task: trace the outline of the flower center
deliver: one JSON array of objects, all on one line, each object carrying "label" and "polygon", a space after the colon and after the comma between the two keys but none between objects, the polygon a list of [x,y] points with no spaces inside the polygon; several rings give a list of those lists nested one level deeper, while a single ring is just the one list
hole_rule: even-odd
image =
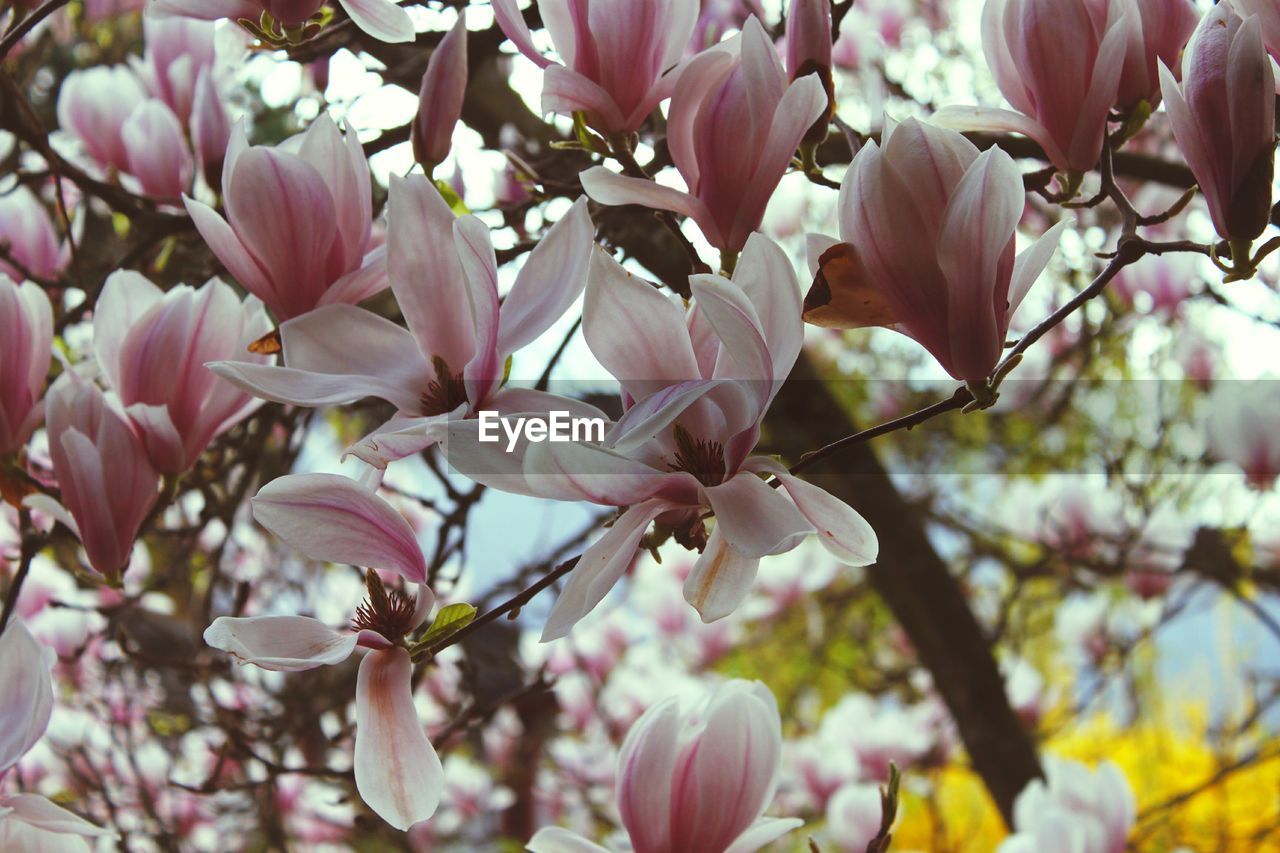
[{"label": "flower center", "polygon": [[677,422],[672,428],[677,450],[670,470],[688,472],[706,487],[719,486],[725,479],[725,458],[724,447],[721,443],[709,440],[696,439]]},{"label": "flower center", "polygon": [[358,607],[352,626],[356,630],[372,630],[393,643],[398,643],[412,630],[416,604],[412,599],[397,590],[387,590],[374,569],[368,569],[366,575],[366,587],[368,591],[368,599]]},{"label": "flower center", "polygon": [[429,383],[427,390],[420,396],[421,413],[425,416],[435,416],[449,413],[461,405],[467,403],[468,399],[462,374],[453,374],[444,359],[435,355],[431,360],[435,373],[435,379]]}]

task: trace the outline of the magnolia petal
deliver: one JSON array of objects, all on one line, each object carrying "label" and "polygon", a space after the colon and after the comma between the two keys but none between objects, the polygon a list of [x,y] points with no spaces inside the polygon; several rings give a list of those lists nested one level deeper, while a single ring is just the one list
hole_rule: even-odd
[{"label": "magnolia petal", "polygon": [[943,216],[938,245],[938,264],[947,280],[950,369],[958,378],[979,382],[985,379],[1000,357],[1004,342],[1007,293],[999,295],[1002,263],[1011,252],[1016,229],[1023,212],[1025,198],[1021,173],[1010,155],[994,147],[982,152],[953,192]]},{"label": "magnolia petal", "polygon": [[386,288],[390,284],[387,269],[387,248],[385,244],[376,248],[366,255],[360,266],[335,281],[322,296],[318,304],[322,306],[333,304],[356,304]]},{"label": "magnolia petal", "polygon": [[1015,260],[1009,290],[1007,315],[1010,320],[1030,289],[1049,263],[1057,249],[1062,234],[1067,224],[1065,220],[1051,227],[1029,247],[1019,254]]},{"label": "magnolia petal", "polygon": [[1068,170],[1070,166],[1066,155],[1041,124],[1023,114],[999,108],[954,105],[943,107],[929,119],[935,125],[961,131],[986,132],[1014,132],[1028,137],[1040,144],[1053,164],[1061,170]]},{"label": "magnolia petal", "polygon": [[0,693],[0,776],[17,762],[42,737],[50,719],[53,703],[53,690],[50,670],[55,658],[52,650],[38,643],[21,621],[14,617],[0,637],[0,684],[6,685]]},{"label": "magnolia petal", "polygon": [[389,0],[338,0],[353,22],[364,32],[382,41],[390,43],[403,43],[415,41],[416,34],[412,20],[407,11]]},{"label": "magnolia petal", "polygon": [[688,193],[644,179],[617,174],[602,166],[595,166],[579,174],[579,178],[585,192],[596,202],[606,205],[637,205],[657,210],[667,210],[693,219],[703,227],[711,222],[710,213],[702,202]]},{"label": "magnolia petal", "polygon": [[519,51],[541,68],[545,68],[553,64],[537,50],[532,41],[532,35],[514,0],[491,0],[494,17],[505,35],[509,38]]},{"label": "magnolia petal", "polygon": [[598,84],[579,73],[560,65],[554,64],[547,67],[543,79],[542,110],[544,114],[555,113],[570,116],[577,112],[587,112],[608,131],[617,133],[625,130],[627,123],[612,96]]},{"label": "magnolia petal", "polygon": [[457,373],[473,358],[476,349],[474,326],[469,307],[468,284],[459,260],[453,231],[455,216],[437,189],[425,176],[413,174],[404,178],[392,174],[390,181],[388,207],[387,265],[393,292],[409,327],[425,357],[443,359]]},{"label": "magnolia petal", "polygon": [[439,757],[427,738],[414,706],[412,691],[413,666],[408,652],[402,647],[369,652],[360,663],[356,689],[356,732],[354,756],[354,770],[357,789],[363,801],[387,823],[403,831],[435,814],[443,791],[443,770]]},{"label": "magnolia petal", "polygon": [[553,826],[540,829],[526,845],[525,849],[531,853],[610,853],[607,849],[567,829],[560,827]]},{"label": "magnolia petal", "polygon": [[288,616],[230,617],[223,616],[216,619],[203,633],[206,644],[232,655],[243,663],[274,671],[302,671],[343,662],[354,652],[358,638],[356,634],[339,632],[310,617]]},{"label": "magnolia petal", "polygon": [[533,250],[501,306],[497,346],[500,357],[512,353],[532,342],[561,318],[585,288],[592,255],[594,233],[585,198],[579,198],[570,209],[549,231]]},{"label": "magnolia petal", "polygon": [[725,853],[754,853],[786,834],[804,825],[804,821],[797,818],[777,818],[761,817],[726,849]]},{"label": "magnolia petal", "polygon": [[163,297],[163,291],[144,276],[132,270],[119,270],[108,277],[94,306],[93,315],[93,345],[95,355],[108,381],[113,388],[120,388],[120,355],[126,334],[136,321]]},{"label": "magnolia petal", "polygon": [[748,238],[732,281],[741,288],[755,308],[761,331],[772,360],[774,377],[784,377],[789,374],[803,344],[802,300],[798,282],[790,260],[779,245],[757,231]]},{"label": "magnolia petal", "polygon": [[412,527],[389,503],[347,477],[330,474],[296,474],[279,478],[264,486],[252,500],[254,516],[264,527],[307,556],[318,560],[395,571],[414,583],[426,580],[426,562]]},{"label": "magnolia petal", "polygon": [[790,551],[812,532],[813,528],[792,502],[751,472],[741,472],[722,484],[705,489],[705,493],[717,519],[717,529],[736,551],[750,559]]},{"label": "magnolia petal", "polygon": [[652,439],[674,422],[696,402],[721,385],[723,380],[694,380],[673,384],[651,395],[630,408],[608,433],[604,446],[620,453],[626,453],[638,448]]},{"label": "magnolia petal", "polygon": [[779,479],[799,511],[813,526],[823,547],[840,561],[849,565],[863,566],[873,564],[878,556],[878,539],[874,531],[864,518],[851,507],[825,490],[790,474],[775,461],[758,458],[748,467],[760,471],[767,471]]},{"label": "magnolia petal", "polygon": [[713,531],[703,553],[697,560],[684,585],[684,598],[698,611],[703,623],[711,623],[731,614],[744,600],[751,587],[757,572],[759,559],[747,557],[732,547],[718,525]]},{"label": "magnolia petal", "polygon": [[541,636],[541,642],[548,642],[563,637],[608,594],[632,562],[643,535],[654,518],[672,507],[664,501],[646,501],[630,508],[591,546],[579,558],[549,616]]},{"label": "magnolia petal", "polygon": [[665,295],[645,281],[629,273],[603,250],[595,250],[583,311],[583,334],[592,353],[635,399],[642,399],[659,388],[700,377],[701,373],[685,324],[684,311]]},{"label": "magnolia petal", "polygon": [[[7,821],[16,820],[48,833],[76,837],[115,837],[115,833],[95,825],[72,812],[53,803],[44,797],[29,793],[19,793],[0,797],[0,804],[10,810]],[[47,848],[41,847],[41,852]]]},{"label": "magnolia petal", "polygon": [[525,475],[531,486],[544,496],[559,500],[583,500],[606,506],[629,506],[651,497],[665,485],[689,476],[656,469],[644,463],[595,445],[571,442],[543,442],[530,445],[525,456]]},{"label": "magnolia petal", "polygon": [[208,246],[236,280],[247,290],[270,305],[277,303],[277,295],[268,275],[240,240],[226,220],[209,206],[194,199],[184,197],[184,203],[193,223]]}]

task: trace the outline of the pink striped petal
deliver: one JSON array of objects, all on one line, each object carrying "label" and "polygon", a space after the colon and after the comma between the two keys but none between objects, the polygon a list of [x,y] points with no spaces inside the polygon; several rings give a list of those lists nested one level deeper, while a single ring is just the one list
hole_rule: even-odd
[{"label": "pink striped petal", "polygon": [[608,594],[634,559],[643,535],[654,518],[672,507],[664,501],[646,501],[630,508],[606,530],[605,534],[583,553],[568,579],[549,616],[541,636],[541,642],[548,642],[563,637]]},{"label": "pink striped petal", "polygon": [[384,500],[347,477],[329,474],[297,474],[279,478],[264,486],[252,500],[254,516],[264,527],[307,556],[318,560],[395,571],[414,583],[426,582],[426,563],[413,529],[403,517]]},{"label": "pink striped petal", "polygon": [[369,652],[360,663],[356,689],[356,727],[354,769],[357,788],[362,800],[387,823],[402,831],[431,817],[437,809],[443,790],[443,770],[439,757],[427,738],[414,706],[412,691],[413,666],[408,652],[403,647]]}]

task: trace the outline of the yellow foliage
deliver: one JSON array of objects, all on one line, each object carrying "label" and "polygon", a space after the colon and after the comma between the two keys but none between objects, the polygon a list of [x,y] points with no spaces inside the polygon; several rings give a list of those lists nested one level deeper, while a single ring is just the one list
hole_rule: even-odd
[{"label": "yellow foliage", "polygon": [[[1131,850],[1147,853],[1170,853],[1181,850],[1207,853],[1280,853],[1280,747],[1262,735],[1237,739],[1249,745],[1236,754],[1219,755],[1209,746],[1215,739],[1201,710],[1185,709],[1183,721],[1121,727],[1105,717],[1096,717],[1053,738],[1044,746],[1047,753],[1093,765],[1109,759],[1122,768],[1137,794],[1139,821],[1131,837]],[[961,765],[952,765],[934,772],[924,793],[904,793],[900,822],[894,837],[893,850],[944,853],[989,853],[1006,837],[998,815],[977,776]],[[903,787],[911,787],[909,774]]]}]

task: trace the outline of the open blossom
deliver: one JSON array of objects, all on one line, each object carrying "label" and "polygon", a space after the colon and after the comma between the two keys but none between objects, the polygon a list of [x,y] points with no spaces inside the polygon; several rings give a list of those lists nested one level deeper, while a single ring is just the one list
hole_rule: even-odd
[{"label": "open blossom", "polygon": [[[695,707],[683,707],[677,697],[652,706],[629,730],[618,759],[616,794],[618,810],[635,853],[728,853],[753,853],[803,824],[800,819],[763,817],[777,787],[781,750],[781,724],[774,697],[762,683],[735,680],[724,683]],[[527,847],[535,853],[588,853],[607,850],[567,830],[552,826],[538,831]]]},{"label": "open blossom", "polygon": [[92,382],[68,370],[49,389],[45,402],[50,455],[61,496],[61,505],[39,495],[27,498],[29,504],[54,516],[78,536],[94,570],[108,577],[116,577],[128,566],[139,528],[159,496],[159,476],[148,460],[143,443],[116,400],[110,399]]},{"label": "open blossom", "polygon": [[987,61],[1002,93],[1015,110],[967,107],[947,107],[937,113],[937,120],[957,129],[1018,132],[1032,138],[1042,146],[1054,166],[1065,172],[1085,173],[1099,163],[1109,111],[1116,102],[1131,29],[1126,19],[1127,4],[1122,0],[987,0],[982,17],[983,46]]},{"label": "open blossom", "polygon": [[[12,619],[0,635],[0,684],[5,685],[0,701],[0,784],[20,759],[43,737],[50,719],[54,698],[50,669],[56,660],[53,650],[38,643],[21,621]],[[84,839],[113,835],[41,796],[16,791],[8,794],[0,793],[0,848],[9,851],[35,851],[90,850]]]},{"label": "open blossom", "polygon": [[499,26],[516,47],[544,71],[542,105],[544,112],[568,115],[585,111],[588,123],[605,134],[634,133],[662,101],[671,96],[677,78],[671,71],[680,59],[694,27],[698,9],[697,0],[542,0],[539,4],[553,42],[564,64],[552,62],[537,50],[515,0],[493,0],[493,10]]},{"label": "open blossom", "polygon": [[745,25],[741,38],[709,50],[690,61],[681,71],[669,111],[667,140],[672,160],[689,190],[684,192],[640,178],[619,175],[599,165],[581,173],[582,186],[596,202],[611,205],[636,204],[692,217],[710,243],[723,251],[738,252],[762,222],[768,202],[788,168],[803,137],[828,107],[823,82],[809,74],[789,84],[774,46],[758,20],[752,17]]},{"label": "open blossom", "polygon": [[[64,264],[64,257],[57,233],[47,211],[37,196],[25,187],[17,187],[0,195],[0,246],[4,246],[8,255],[30,274],[42,279],[56,279]],[[0,273],[20,282],[25,276],[18,268],[0,256]]]},{"label": "open blossom", "polygon": [[415,157],[428,173],[445,160],[451,147],[453,131],[460,117],[468,78],[467,61],[467,33],[464,14],[460,14],[454,27],[446,34],[432,54],[422,81],[419,96],[419,110],[412,129],[412,141]]},{"label": "open blossom", "polygon": [[305,474],[282,477],[265,486],[253,500],[254,516],[264,527],[312,559],[351,564],[393,572],[419,587],[416,601],[370,580],[371,599],[359,610],[350,631],[335,631],[313,618],[297,616],[218,617],[204,633],[205,643],[234,655],[239,661],[273,671],[296,672],[342,663],[359,647],[369,649],[360,663],[357,677],[354,773],[360,798],[387,823],[402,831],[434,815],[443,791],[443,767],[419,720],[413,703],[412,664],[404,637],[423,623],[435,601],[426,583],[427,564],[410,524],[384,500],[348,478],[326,474]]},{"label": "open blossom", "polygon": [[153,465],[162,473],[177,474],[190,468],[212,440],[260,405],[259,400],[220,380],[205,366],[206,362],[236,358],[259,364],[268,357],[248,355],[246,347],[271,329],[259,300],[250,296],[243,303],[230,286],[215,278],[196,290],[184,284],[163,292],[139,273],[120,271],[108,278],[94,311],[94,346],[97,357],[110,384],[140,432]]},{"label": "open blossom", "polygon": [[880,146],[870,141],[856,156],[843,181],[840,196],[840,231],[843,242],[823,253],[821,273],[806,301],[806,319],[818,325],[845,328],[884,324],[921,342],[953,377],[978,384],[986,380],[1002,354],[1010,317],[1051,258],[1062,226],[1055,227],[1015,258],[1016,232],[1025,205],[1022,175],[1011,158],[996,147],[983,152],[958,133],[910,118],[897,126],[888,120]]},{"label": "open blossom", "polygon": [[47,296],[39,286],[30,281],[18,286],[0,271],[0,457],[12,453],[23,447],[43,415],[40,400],[52,358],[53,323],[51,306]]},{"label": "open blossom", "polygon": [[284,368],[223,361],[212,365],[215,372],[244,389],[266,399],[308,406],[350,402],[373,395],[396,405],[398,415],[351,450],[357,457],[380,467],[435,443],[434,428],[452,417],[472,417],[481,410],[508,412],[546,412],[554,409],[581,410],[582,415],[600,415],[593,407],[530,389],[502,388],[507,358],[546,331],[580,295],[585,284],[594,233],[584,199],[576,203],[533,250],[506,298],[499,302],[496,261],[487,226],[473,216],[456,217],[435,187],[421,175],[391,178],[387,263],[392,287],[409,329],[353,306],[330,306],[281,325]]},{"label": "open blossom", "polygon": [[[246,20],[256,24],[264,13],[269,14],[277,24],[290,29],[303,26],[324,6],[324,0],[150,0],[147,10],[148,15],[156,17],[188,17],[206,20],[229,18],[233,20]],[[416,35],[412,20],[406,11],[391,0],[338,0],[339,4],[351,19],[362,31],[384,42],[397,43],[413,41]]]},{"label": "open blossom", "polygon": [[1047,781],[1038,779],[1032,781],[1017,798],[1014,809],[1015,834],[1006,839],[998,849],[998,853],[1044,853],[1048,851],[1071,851],[1075,853],[1124,853],[1128,848],[1127,839],[1136,819],[1136,806],[1132,790],[1122,771],[1112,762],[1103,762],[1093,772],[1078,762],[1050,758],[1045,765]]},{"label": "open blossom", "polygon": [[344,135],[326,112],[305,131],[276,147],[248,146],[243,125],[237,125],[227,150],[222,183],[225,219],[206,204],[187,197],[186,207],[206,243],[237,280],[271,309],[278,323],[304,314],[322,305],[356,303],[387,286],[384,253],[372,238],[372,203],[369,171],[360,142],[350,127]]},{"label": "open blossom", "polygon": [[74,136],[100,166],[130,172],[129,150],[123,134],[125,124],[136,108],[147,99],[146,90],[133,70],[126,66],[100,66],[74,71],[67,75],[58,94],[57,115],[60,127]]},{"label": "open blossom", "polygon": [[1229,3],[1219,3],[1205,16],[1184,53],[1181,86],[1166,67],[1161,68],[1162,89],[1174,136],[1205,197],[1214,226],[1223,239],[1249,241],[1261,235],[1269,222],[1275,139],[1275,77],[1263,41],[1259,15],[1242,20]]},{"label": "open blossom", "polygon": [[1123,0],[1128,4],[1127,23],[1129,30],[1127,49],[1116,101],[1117,106],[1126,111],[1145,101],[1153,105],[1159,102],[1160,94],[1159,64],[1174,68],[1201,16],[1191,0]]},{"label": "open blossom", "polygon": [[[594,355],[621,383],[626,414],[608,430],[603,444],[581,442],[533,443],[509,453],[478,441],[475,422],[455,421],[448,424],[447,458],[468,476],[499,488],[559,500],[584,500],[605,506],[628,507],[603,536],[580,557],[548,619],[542,640],[558,639],[599,603],[625,572],[651,522],[675,531],[677,539],[703,551],[684,585],[685,597],[708,623],[728,615],[746,598],[762,556],[788,552],[813,532],[842,563],[865,566],[876,559],[876,535],[855,511],[820,488],[792,476],[772,458],[751,455],[770,404],[794,364],[802,343],[799,296],[793,270],[781,249],[759,234],[749,241],[734,281],[717,276],[692,276],[694,307],[687,311],[598,250],[585,299],[583,332]],[[708,538],[702,521],[708,508],[715,513],[715,526]],[[781,488],[770,488],[760,475],[776,476]]]},{"label": "open blossom", "polygon": [[149,93],[166,104],[185,127],[189,123],[194,105],[197,82],[202,75],[215,70],[218,58],[216,25],[210,21],[176,18],[168,19],[146,16],[143,20],[145,52],[141,60],[134,60],[134,67]]}]

